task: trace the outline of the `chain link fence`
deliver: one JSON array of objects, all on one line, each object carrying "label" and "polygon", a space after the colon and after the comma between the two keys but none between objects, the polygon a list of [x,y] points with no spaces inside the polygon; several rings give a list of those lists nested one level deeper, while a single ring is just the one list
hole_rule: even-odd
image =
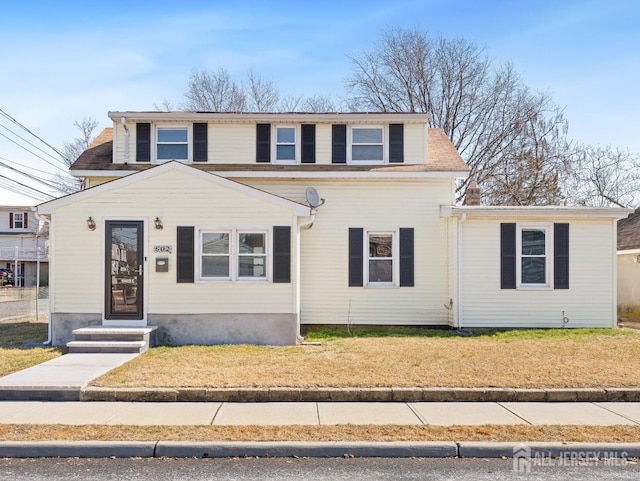
[{"label": "chain link fence", "polygon": [[0,321],[15,318],[27,318],[32,322],[46,322],[48,318],[48,309],[49,287],[22,287],[4,286],[0,288]]}]

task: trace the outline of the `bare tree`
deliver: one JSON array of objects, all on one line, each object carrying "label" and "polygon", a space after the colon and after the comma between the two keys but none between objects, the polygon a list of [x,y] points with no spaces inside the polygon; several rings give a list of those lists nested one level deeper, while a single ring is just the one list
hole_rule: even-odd
[{"label": "bare tree", "polygon": [[73,125],[80,131],[80,135],[70,142],[64,142],[63,145],[64,161],[69,166],[86,150],[95,138],[94,133],[95,130],[100,123],[90,117],[87,118],[84,118],[80,121],[75,121]]},{"label": "bare tree", "polygon": [[[97,121],[90,117],[84,118],[80,121],[75,121],[73,125],[79,130],[80,134],[72,141],[63,143],[64,162],[70,167],[77,159],[91,144],[95,138],[94,133],[99,124]],[[57,173],[51,181],[57,190],[65,194],[73,193],[81,189],[81,180],[66,174]]]},{"label": "bare tree", "polygon": [[323,113],[324,112],[332,112],[336,111],[335,105],[331,96],[325,95],[313,95],[305,98],[302,102],[302,111],[305,112]]},{"label": "bare tree", "polygon": [[301,106],[304,98],[300,95],[287,95],[282,97],[278,106],[278,112],[296,112],[301,110]]},{"label": "bare tree", "polygon": [[191,73],[187,91],[185,94],[186,101],[182,108],[186,110],[220,112],[242,112],[247,110],[247,97],[246,93],[240,84],[236,83],[225,69],[221,69],[216,72],[209,72],[203,69],[199,70],[195,69]]},{"label": "bare tree", "polygon": [[249,100],[249,110],[257,112],[271,112],[275,111],[280,97],[277,87],[270,81],[264,79],[260,76],[250,70],[248,74],[247,83],[248,81],[247,93]]},{"label": "bare tree", "polygon": [[154,108],[156,111],[169,112],[173,110],[174,110],[173,103],[166,98],[165,98],[158,104],[159,103],[154,103]]},{"label": "bare tree", "polygon": [[484,176],[483,195],[487,203],[499,205],[539,205],[558,204],[564,202],[563,181],[570,170],[569,147],[566,141],[567,122],[552,117],[528,119],[523,126],[523,133],[497,158],[491,178]]},{"label": "bare tree", "polygon": [[636,207],[640,206],[640,155],[609,146],[604,147],[591,145],[578,145],[573,149],[572,156],[571,170],[565,182],[568,201],[573,204],[591,206],[605,206]]},{"label": "bare tree", "polygon": [[[272,81],[265,79],[250,69],[246,81],[242,82],[235,81],[225,69],[221,69],[216,72],[210,72],[203,69],[198,70],[194,69],[190,76],[187,92],[185,94],[186,102],[180,107],[185,110],[220,112],[328,112],[336,110],[333,100],[330,95],[314,95],[306,97],[302,95],[281,95],[277,87]],[[166,99],[160,104],[153,104],[156,110],[167,111],[172,109],[171,103]]]},{"label": "bare tree", "polygon": [[[565,131],[566,123],[563,113],[553,102],[549,94],[529,91],[512,65],[494,66],[481,47],[464,39],[432,39],[425,32],[397,28],[385,31],[374,49],[349,56],[355,69],[347,84],[352,96],[349,103],[352,109],[400,112],[425,112],[431,114],[430,127],[442,128],[470,167],[470,178],[457,186],[458,198],[462,198],[468,181],[474,179],[482,186],[489,184],[494,192],[485,201],[492,202],[503,200],[496,189],[519,168],[509,164],[527,159],[535,161],[529,167],[547,168],[548,156],[531,156],[532,150],[519,151],[518,147],[529,149],[541,140],[542,131],[554,132],[559,136]],[[545,187],[543,181],[556,182],[556,177],[547,173],[528,187],[553,192],[553,186]],[[511,198],[513,202],[537,199],[541,203],[546,196],[530,191]],[[555,139],[556,144],[564,139]]]}]

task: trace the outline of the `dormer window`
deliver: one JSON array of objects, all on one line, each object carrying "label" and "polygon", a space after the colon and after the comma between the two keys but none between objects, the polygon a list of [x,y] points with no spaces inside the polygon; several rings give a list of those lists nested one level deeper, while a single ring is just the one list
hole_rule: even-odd
[{"label": "dormer window", "polygon": [[295,163],[297,159],[296,150],[296,127],[292,126],[276,126],[276,147],[275,158],[277,162]]},{"label": "dormer window", "polygon": [[353,127],[351,130],[351,160],[354,162],[360,162],[375,163],[384,161],[384,129],[381,127]]},{"label": "dormer window", "polygon": [[174,160],[182,162],[208,162],[208,123],[172,124],[164,123],[158,126],[147,122],[136,123],[135,154],[135,162],[150,162],[159,163]]},{"label": "dormer window", "polygon": [[185,126],[183,127],[158,127],[156,132],[157,138],[157,160],[161,162],[169,160],[189,161],[189,129]]}]

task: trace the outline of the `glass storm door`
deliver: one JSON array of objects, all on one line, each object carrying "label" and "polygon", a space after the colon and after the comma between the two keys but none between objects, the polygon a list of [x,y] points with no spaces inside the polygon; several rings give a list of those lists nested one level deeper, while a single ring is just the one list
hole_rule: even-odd
[{"label": "glass storm door", "polygon": [[144,258],[143,247],[143,221],[106,221],[106,265],[105,320],[139,321],[143,319],[143,262]]}]

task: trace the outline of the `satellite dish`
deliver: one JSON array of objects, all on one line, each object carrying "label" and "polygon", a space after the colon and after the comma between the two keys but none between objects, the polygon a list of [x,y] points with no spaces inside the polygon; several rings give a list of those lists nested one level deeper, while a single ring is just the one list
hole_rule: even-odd
[{"label": "satellite dish", "polygon": [[324,204],[325,200],[320,198],[317,190],[313,187],[308,187],[306,190],[306,197],[307,203],[311,206],[309,207],[315,208]]}]

